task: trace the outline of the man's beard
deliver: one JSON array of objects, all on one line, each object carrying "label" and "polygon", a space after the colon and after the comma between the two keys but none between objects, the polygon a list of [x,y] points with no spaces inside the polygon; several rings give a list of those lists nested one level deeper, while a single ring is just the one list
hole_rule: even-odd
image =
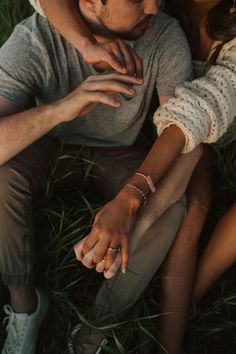
[{"label": "man's beard", "polygon": [[113,30],[107,26],[106,25],[103,21],[100,20],[101,23],[105,30],[109,33],[116,37],[126,40],[136,40],[143,36],[148,27],[148,25],[149,21],[152,16],[148,16],[146,19],[134,27],[132,30],[128,31],[117,31]]}]

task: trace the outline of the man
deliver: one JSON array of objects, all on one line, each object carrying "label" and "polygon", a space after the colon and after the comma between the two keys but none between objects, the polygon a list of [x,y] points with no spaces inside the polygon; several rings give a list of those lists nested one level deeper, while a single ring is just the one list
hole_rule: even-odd
[{"label": "man", "polygon": [[[97,74],[92,66],[86,64],[78,52],[67,43],[48,22],[45,18],[36,14],[19,24],[0,52],[0,182],[0,218],[1,222],[0,245],[0,271],[11,296],[11,310],[7,309],[10,319],[7,336],[2,353],[35,354],[37,333],[48,306],[47,298],[43,291],[33,287],[33,221],[31,203],[42,177],[49,173],[50,163],[58,156],[62,141],[65,150],[70,148],[82,150],[81,155],[103,166],[95,171],[99,177],[92,183],[97,192],[111,199],[97,215],[92,230],[77,253],[78,258],[90,267],[104,263],[105,270],[109,270],[115,259],[116,252],[120,250],[122,271],[100,288],[94,308],[96,315],[103,315],[109,312],[116,314],[134,303],[145,288],[167,253],[183,216],[184,206],[182,202],[176,204],[157,220],[156,215],[143,235],[136,238],[129,264],[130,272],[126,272],[129,255],[129,238],[131,231],[138,223],[137,214],[153,187],[162,177],[162,173],[172,162],[156,153],[166,141],[164,137],[156,142],[147,157],[148,150],[138,145],[138,138],[148,111],[155,87],[161,103],[167,100],[173,93],[176,86],[191,77],[191,61],[189,51],[183,34],[177,23],[164,14],[158,14],[157,0],[79,0],[80,11],[90,29],[102,40],[108,40],[115,35],[127,41],[143,59],[144,71],[144,80],[114,73]],[[33,96],[38,104],[36,108],[26,109],[28,101]],[[78,348],[78,353],[95,353],[97,348]],[[142,213],[148,215],[151,210],[149,200]]]}]

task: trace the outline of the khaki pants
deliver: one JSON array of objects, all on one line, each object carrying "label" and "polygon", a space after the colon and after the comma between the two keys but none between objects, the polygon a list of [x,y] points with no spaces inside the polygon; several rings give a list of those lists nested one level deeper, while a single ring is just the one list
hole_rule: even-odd
[{"label": "khaki pants", "polygon": [[[58,142],[45,137],[32,145],[0,168],[0,270],[4,283],[9,287],[29,286],[33,284],[34,238],[34,225],[32,211],[32,198],[39,187],[43,178],[49,174],[51,164],[59,155],[72,150],[71,146],[61,147]],[[147,286],[150,280],[159,267],[167,253],[173,241],[186,209],[182,199],[173,206],[154,223],[142,238],[130,257],[129,270],[125,275],[119,273],[111,280],[105,281],[99,290],[95,305],[100,308],[102,313],[112,312],[117,313],[122,309],[134,303]],[[133,146],[133,147],[103,148],[88,148],[74,147],[79,153],[80,158],[65,159],[63,169],[67,171],[74,170],[76,174],[69,177],[67,182],[76,184],[80,183],[83,176],[83,158],[95,161],[93,172],[94,178],[91,185],[97,192],[108,198],[112,198],[117,192],[122,184],[130,177],[146,156],[147,150]]]}]

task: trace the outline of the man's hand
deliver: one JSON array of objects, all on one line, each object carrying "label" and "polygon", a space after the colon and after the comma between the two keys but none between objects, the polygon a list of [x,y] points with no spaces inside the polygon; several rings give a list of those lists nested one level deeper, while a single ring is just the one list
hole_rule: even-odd
[{"label": "man's hand", "polygon": [[121,40],[117,39],[112,41],[106,42],[94,42],[88,41],[84,47],[80,49],[84,59],[86,62],[92,64],[95,68],[104,70],[107,69],[113,69],[119,73],[123,74],[127,74],[141,78],[143,77],[143,63],[141,58],[137,54],[132,47]]},{"label": "man's hand", "polygon": [[111,266],[117,254],[117,250],[119,249],[121,257],[121,268],[122,272],[126,271],[128,265],[129,251],[129,236],[133,227],[136,215],[141,203],[133,191],[123,189],[113,200],[104,206],[96,216],[92,229],[90,233],[85,240],[80,241],[75,247],[76,258],[89,268],[97,266],[100,262],[104,262],[104,272],[106,272]]},{"label": "man's hand", "polygon": [[85,115],[93,111],[98,104],[104,104],[116,108],[120,106],[120,102],[113,97],[119,93],[131,96],[135,96],[135,91],[132,85],[140,85],[144,82],[142,80],[131,76],[114,73],[109,74],[100,74],[91,76],[80,85],[80,86],[67,96],[58,102],[55,102],[58,108],[58,104],[62,115],[61,120],[65,122]]}]

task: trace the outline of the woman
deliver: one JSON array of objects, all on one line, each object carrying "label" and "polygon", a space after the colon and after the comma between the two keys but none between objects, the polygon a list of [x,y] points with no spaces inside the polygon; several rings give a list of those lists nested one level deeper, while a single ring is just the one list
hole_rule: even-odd
[{"label": "woman", "polygon": [[[156,115],[155,122],[161,135],[165,135],[167,141],[173,141],[169,148],[170,161],[175,161],[183,149],[185,153],[190,151],[201,142],[211,143],[216,141],[223,136],[222,144],[232,142],[235,136],[232,124],[236,114],[235,100],[236,96],[236,34],[236,16],[235,1],[231,0],[166,0],[165,11],[179,19],[186,33],[193,55],[196,77],[206,75],[203,79],[198,79],[182,88],[178,89],[176,93],[177,97],[159,109]],[[206,218],[206,210],[210,203],[211,188],[210,178],[205,169],[207,159],[202,160],[192,179],[188,192],[188,212],[175,243],[164,266],[165,276],[162,282],[163,301],[162,302],[163,312],[172,312],[171,316],[163,316],[160,325],[161,330],[160,341],[169,354],[179,353],[189,304],[191,300],[192,288],[194,298],[199,301],[216,279],[235,262],[236,254],[236,244],[234,240],[236,208],[234,204],[218,226],[199,263],[194,283],[196,265],[198,241],[202,226]],[[76,4],[69,0],[60,1],[60,7],[57,0],[49,2],[42,0],[40,2],[50,20],[71,43],[78,48],[78,34],[83,35],[94,46],[94,40],[82,23],[82,30],[76,25],[78,18],[68,9]],[[69,37],[69,31],[64,31],[58,20],[62,13],[67,17],[66,21],[76,35]],[[103,46],[102,53],[108,52],[110,56],[119,58],[124,52],[115,54]],[[101,56],[102,60],[106,62],[115,69],[114,64]],[[62,6],[69,11],[62,12]],[[125,60],[133,62],[130,56]],[[206,209],[198,207],[203,204]],[[166,171],[171,166],[167,164]],[[169,342],[170,332],[172,340]],[[100,47],[95,43],[96,48]],[[96,63],[93,58],[92,63]]]},{"label": "woman", "polygon": [[[185,0],[166,0],[166,11],[174,17],[178,18],[188,38],[192,53],[196,77],[204,75],[206,76],[176,91],[177,98],[158,110],[156,117],[156,122],[160,133],[167,127],[171,125],[178,126],[185,135],[185,152],[189,151],[201,142],[210,143],[218,141],[218,146],[224,146],[236,139],[236,104],[236,14],[235,1],[199,0],[193,1]],[[189,210],[177,239],[164,265],[164,276],[162,282],[162,312],[171,312],[171,315],[162,317],[160,323],[160,341],[169,354],[179,354],[189,305],[192,295],[195,301],[199,301],[205,294],[210,287],[236,260],[236,243],[235,239],[236,225],[236,207],[234,203],[218,225],[197,266],[197,249],[201,226],[201,216],[197,217],[198,228],[194,222],[194,214],[191,220],[190,214],[194,212]],[[208,208],[210,200],[210,185],[205,175],[206,189],[201,185],[201,179],[199,174],[196,179],[201,200],[200,204]],[[195,184],[195,190],[190,190],[190,193],[197,193]]]}]

